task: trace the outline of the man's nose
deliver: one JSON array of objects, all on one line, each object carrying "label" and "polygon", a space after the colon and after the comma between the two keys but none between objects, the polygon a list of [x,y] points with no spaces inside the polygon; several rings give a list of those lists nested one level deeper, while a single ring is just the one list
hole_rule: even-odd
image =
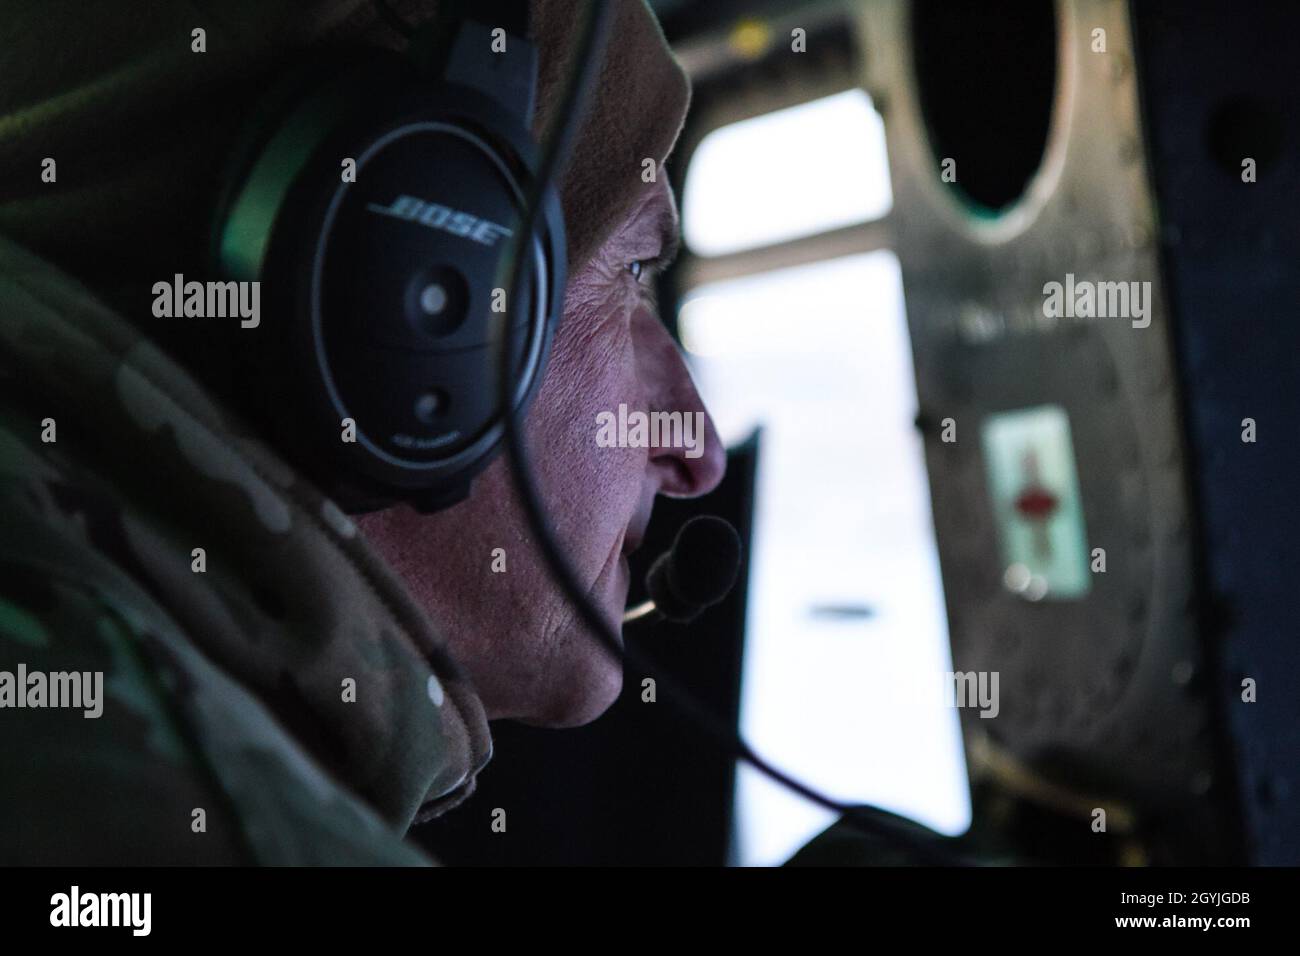
[{"label": "man's nose", "polygon": [[664,429],[673,440],[667,442],[661,434],[660,444],[650,447],[650,466],[660,471],[660,493],[673,497],[697,497],[711,492],[720,482],[726,469],[726,454],[714,423],[695,386],[680,350],[657,317],[646,323],[655,327],[646,334],[642,373],[647,384],[647,396],[649,409],[681,414],[681,428]]}]

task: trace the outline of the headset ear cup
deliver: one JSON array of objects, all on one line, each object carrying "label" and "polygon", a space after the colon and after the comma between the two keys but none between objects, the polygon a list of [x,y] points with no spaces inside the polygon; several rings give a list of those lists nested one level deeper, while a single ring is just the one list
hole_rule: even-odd
[{"label": "headset ear cup", "polygon": [[317,57],[302,58],[281,71],[264,95],[258,97],[251,112],[234,138],[215,190],[215,201],[209,227],[209,260],[216,273],[229,274],[233,271],[223,260],[222,247],[226,241],[232,211],[248,190],[251,170],[263,158],[268,145],[284,127],[288,118],[295,114],[310,95],[324,84],[331,74],[336,75],[347,66]]},{"label": "headset ear cup", "polygon": [[[233,176],[216,214],[212,255],[223,278],[262,283],[263,322],[241,338],[240,369],[255,417],[278,447],[348,511],[372,510],[403,499],[426,511],[459,501],[499,449],[502,426],[495,390],[497,348],[492,343],[492,299],[502,252],[534,171],[533,146],[523,122],[478,90],[422,81],[392,59],[367,64],[313,86],[312,73],[300,72],[275,95],[282,112],[266,111],[253,120],[232,160]],[[518,357],[516,405],[528,404],[540,383],[565,288],[564,227],[557,196],[550,190],[540,211],[543,225],[530,249],[530,292],[513,322]],[[341,175],[344,158],[355,161],[355,182]]]}]

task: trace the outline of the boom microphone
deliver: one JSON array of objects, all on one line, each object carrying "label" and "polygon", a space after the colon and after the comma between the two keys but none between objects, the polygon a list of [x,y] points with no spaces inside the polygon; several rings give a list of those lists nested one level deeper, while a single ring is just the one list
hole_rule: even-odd
[{"label": "boom microphone", "polygon": [[735,584],[741,560],[741,545],[737,532],[727,521],[715,516],[697,516],[684,524],[675,537],[672,548],[658,557],[651,566],[645,579],[650,600],[624,614],[623,623],[636,621],[655,611],[659,617],[678,623],[688,623],[708,607],[721,601]]}]

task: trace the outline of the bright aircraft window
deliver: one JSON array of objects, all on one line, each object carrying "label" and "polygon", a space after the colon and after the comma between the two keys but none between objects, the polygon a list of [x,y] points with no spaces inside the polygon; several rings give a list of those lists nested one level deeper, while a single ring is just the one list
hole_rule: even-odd
[{"label": "bright aircraft window", "polygon": [[[689,289],[679,316],[679,328],[701,391],[729,444],[762,427],[741,701],[741,730],[761,755],[841,800],[876,804],[950,834],[962,833],[970,823],[969,795],[957,711],[943,702],[942,677],[952,670],[921,438],[914,425],[916,394],[899,264],[893,252],[884,249]],[[848,142],[880,135],[858,110],[860,97],[840,100],[838,119],[807,124],[801,110],[826,111],[834,98],[758,119],[770,143],[798,143],[797,158],[769,160],[784,196],[807,190],[817,197],[786,221],[811,234],[877,213],[879,198],[889,196],[882,142],[871,162],[859,148],[855,165],[822,160]],[[733,863],[758,866],[780,863],[835,818],[741,764],[737,781]],[[728,235],[755,235],[752,196],[736,187],[733,161],[715,162],[701,147],[687,177],[683,212],[695,253]]]},{"label": "bright aircraft window", "polygon": [[707,135],[694,152],[683,196],[683,235],[694,254],[709,256],[742,250],[882,217],[892,206],[882,120],[864,91],[852,90],[726,126]]}]

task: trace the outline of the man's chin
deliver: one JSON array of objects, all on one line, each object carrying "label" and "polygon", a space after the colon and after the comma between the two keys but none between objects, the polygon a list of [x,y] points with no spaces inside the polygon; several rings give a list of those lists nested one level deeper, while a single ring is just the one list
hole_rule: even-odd
[{"label": "man's chin", "polygon": [[[490,662],[476,684],[491,691],[485,699],[490,720],[507,719],[531,726],[560,729],[585,725],[597,719],[613,705],[622,690],[623,657],[606,646],[602,638],[583,623],[578,611],[564,603],[562,624],[531,649],[515,648],[521,658],[512,681],[499,682],[499,669]],[[609,556],[588,593],[605,621],[605,630],[615,636],[621,651],[623,645],[622,620],[629,588],[629,568],[627,560],[616,551]],[[536,669],[523,666],[523,659],[539,662]],[[547,602],[559,600],[558,592],[551,592]]]},{"label": "man's chin", "polygon": [[601,656],[598,662],[587,662],[575,668],[571,679],[566,682],[566,688],[556,688],[556,693],[550,695],[546,712],[519,721],[531,726],[559,729],[583,726],[599,718],[617,701],[622,689],[623,675],[622,664],[597,648]]},{"label": "man's chin", "polygon": [[[575,620],[565,642],[566,666],[560,669],[562,686],[551,688],[546,712],[527,721],[530,725],[554,728],[578,727],[594,721],[614,704],[622,690],[623,664],[621,657],[615,656],[600,637],[583,624]],[[618,638],[620,649],[623,644],[621,619],[627,594],[628,569],[626,559],[620,558],[604,586],[593,590],[602,597],[600,604],[608,630]]]}]

